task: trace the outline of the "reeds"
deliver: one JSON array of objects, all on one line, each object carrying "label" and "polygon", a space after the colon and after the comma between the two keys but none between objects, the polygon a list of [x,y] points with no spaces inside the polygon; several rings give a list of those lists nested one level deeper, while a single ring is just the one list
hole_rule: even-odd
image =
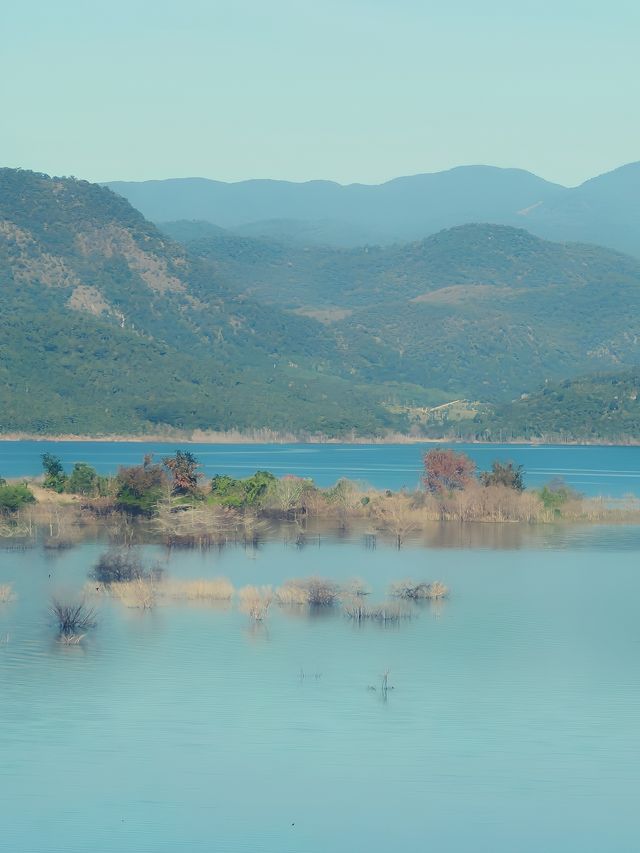
[{"label": "reeds", "polygon": [[407,578],[406,580],[395,582],[390,586],[389,593],[394,597],[409,600],[431,600],[440,599],[446,597],[449,591],[445,584],[439,581],[431,582],[416,582]]},{"label": "reeds", "polygon": [[308,594],[307,590],[302,587],[294,581],[289,581],[276,590],[276,597],[278,604],[285,606],[308,606],[309,602]]},{"label": "reeds", "polygon": [[169,581],[161,585],[161,593],[173,599],[192,600],[229,601],[233,597],[234,587],[226,577],[210,579],[178,580]]},{"label": "reeds", "polygon": [[132,608],[136,608],[145,610],[152,609],[156,606],[158,598],[158,584],[152,578],[138,578],[133,580],[118,582],[109,584],[106,588],[110,595],[118,600],[127,607]]},{"label": "reeds", "polygon": [[11,584],[0,584],[0,604],[8,603],[14,599],[13,589]]},{"label": "reeds", "polygon": [[272,603],[274,596],[271,586],[245,586],[239,590],[240,609],[256,622],[264,620]]},{"label": "reeds", "polygon": [[361,596],[356,596],[347,598],[343,601],[343,611],[346,616],[358,622],[363,622],[369,620],[377,621],[384,624],[388,623],[397,622],[402,619],[410,618],[411,612],[408,607],[397,601],[389,601],[378,604],[368,605]]},{"label": "reeds", "polygon": [[87,630],[95,626],[96,622],[96,613],[94,609],[86,605],[84,601],[74,602],[65,602],[58,599],[52,599],[48,610],[57,622],[60,639],[67,644],[76,644],[80,642]]}]

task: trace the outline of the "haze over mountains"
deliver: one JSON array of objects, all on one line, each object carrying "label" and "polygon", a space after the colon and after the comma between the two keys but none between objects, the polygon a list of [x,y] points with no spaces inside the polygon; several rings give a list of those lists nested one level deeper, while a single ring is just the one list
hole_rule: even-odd
[{"label": "haze over mountains", "polygon": [[524,170],[479,166],[463,166],[443,172],[398,178],[380,185],[340,185],[326,180],[298,183],[270,180],[254,180],[232,183],[196,178],[173,179],[141,182],[112,182],[107,185],[126,198],[149,219],[158,223],[176,220],[202,220],[244,235],[272,238],[282,242],[352,246],[410,241],[423,238],[445,228],[476,222],[484,222],[524,227],[532,233],[552,240],[594,243],[640,256],[640,163],[632,163],[571,188],[550,183]]},{"label": "haze over mountains", "polygon": [[205,222],[183,221],[165,225],[165,234],[110,189],[78,180],[3,168],[0,177],[0,429],[47,433],[150,432],[166,426],[188,429],[268,428],[335,435],[415,429],[426,407],[462,397],[500,406],[551,381],[561,381],[590,372],[635,370],[640,364],[640,260],[597,246],[552,243],[505,224],[470,224],[454,227],[416,241],[384,247],[338,248],[292,244],[234,234]]}]

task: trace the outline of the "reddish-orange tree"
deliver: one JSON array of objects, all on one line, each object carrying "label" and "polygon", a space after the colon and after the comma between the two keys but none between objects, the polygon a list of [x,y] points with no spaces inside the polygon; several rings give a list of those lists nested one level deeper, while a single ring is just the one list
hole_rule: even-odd
[{"label": "reddish-orange tree", "polygon": [[474,462],[466,454],[446,449],[434,449],[427,452],[423,457],[424,467],[423,482],[427,490],[432,493],[440,493],[465,488],[474,478],[476,467]]},{"label": "reddish-orange tree", "polygon": [[172,492],[177,495],[193,495],[197,490],[199,462],[194,455],[187,451],[182,451],[178,450],[173,457],[168,457],[163,460],[163,465],[171,472],[173,480],[172,487]]}]

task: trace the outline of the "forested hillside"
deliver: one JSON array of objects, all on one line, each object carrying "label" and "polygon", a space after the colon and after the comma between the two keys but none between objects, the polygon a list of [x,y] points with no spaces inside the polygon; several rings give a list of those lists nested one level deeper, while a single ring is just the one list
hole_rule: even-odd
[{"label": "forested hillside", "polygon": [[317,321],[290,315],[275,307],[265,307],[227,289],[207,263],[189,257],[183,248],[160,233],[124,200],[107,189],[84,182],[6,169],[0,172],[0,429],[40,432],[137,432],[165,425],[219,429],[261,426],[332,433],[350,430],[374,432],[403,423],[379,403],[385,390],[362,388],[341,367],[334,340]]},{"label": "forested hillside", "polygon": [[640,441],[640,369],[617,373],[596,375],[555,383],[549,383],[541,390],[509,404],[498,406],[482,413],[470,423],[459,423],[455,428],[462,434],[489,440],[506,440],[514,438],[556,440],[567,440],[624,442],[628,440]]},{"label": "forested hillside", "polygon": [[320,318],[357,363],[358,355],[368,353],[357,369],[369,382],[392,378],[447,390],[450,397],[463,396],[475,400],[505,400],[536,388],[545,380],[567,378],[590,370],[599,371],[640,363],[640,261],[596,246],[545,242],[521,229],[485,224],[460,226],[411,244],[343,250],[317,247],[302,249],[225,233],[205,234],[202,223],[182,223],[164,226],[171,233],[180,234],[190,252],[204,258],[237,292],[294,309],[298,315]]}]

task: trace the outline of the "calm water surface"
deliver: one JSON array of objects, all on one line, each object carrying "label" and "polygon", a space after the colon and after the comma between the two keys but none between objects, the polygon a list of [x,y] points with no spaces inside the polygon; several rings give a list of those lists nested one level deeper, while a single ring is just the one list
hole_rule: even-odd
[{"label": "calm water surface", "polygon": [[[432,445],[341,445],[327,444],[227,445],[195,444],[188,447],[200,459],[207,477],[217,473],[227,473],[238,477],[250,475],[258,469],[267,469],[279,476],[290,474],[313,478],[320,486],[332,485],[340,476],[363,481],[377,488],[415,488],[419,482],[422,453]],[[537,487],[556,477],[562,477],[567,483],[585,494],[618,497],[628,494],[640,495],[640,448],[552,445],[493,445],[454,445],[455,449],[468,453],[481,469],[488,469],[495,458],[509,459],[524,466],[527,486]],[[6,477],[34,476],[41,473],[41,453],[48,451],[60,456],[68,467],[79,460],[89,462],[102,473],[114,473],[120,465],[139,464],[144,453],[153,453],[160,458],[175,451],[178,444],[143,442],[22,442],[0,442],[0,475]]]},{"label": "calm water surface", "polygon": [[[0,791],[3,848],[14,853],[139,853],[143,851],[257,851],[285,853],[367,850],[601,853],[637,849],[640,736],[639,528],[629,527],[538,527],[453,524],[434,529],[399,552],[381,542],[371,551],[358,536],[310,538],[304,549],[279,539],[251,551],[172,552],[148,546],[146,557],[162,560],[170,577],[228,576],[235,585],[273,583],[315,573],[341,580],[358,575],[367,579],[380,599],[389,581],[407,576],[445,581],[453,592],[444,606],[415,609],[415,618],[393,627],[356,626],[338,613],[313,616],[274,609],[264,626],[252,627],[236,607],[172,605],[144,613],[101,601],[99,625],[81,647],[60,647],[45,611],[52,591],[79,590],[104,544],[90,541],[62,554],[0,551],[0,582],[13,582],[18,600],[0,607]],[[379,684],[386,669],[392,688],[384,701]]]}]

